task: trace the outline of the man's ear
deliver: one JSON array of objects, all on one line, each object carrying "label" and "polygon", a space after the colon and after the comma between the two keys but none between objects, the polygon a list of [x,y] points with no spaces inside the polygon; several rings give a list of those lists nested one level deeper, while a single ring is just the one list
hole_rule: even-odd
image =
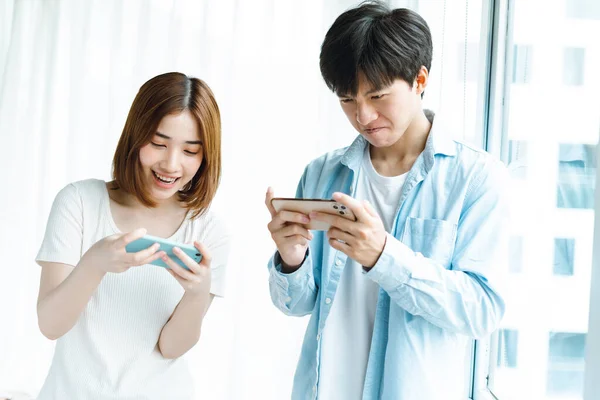
[{"label": "man's ear", "polygon": [[428,81],[428,71],[426,67],[422,65],[415,79],[416,93],[420,95],[421,94],[423,93],[427,85]]}]

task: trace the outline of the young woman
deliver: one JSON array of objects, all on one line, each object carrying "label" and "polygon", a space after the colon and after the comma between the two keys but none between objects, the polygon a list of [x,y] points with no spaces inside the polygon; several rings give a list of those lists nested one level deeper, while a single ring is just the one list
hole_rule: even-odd
[{"label": "young woman", "polygon": [[[51,367],[38,399],[188,399],[193,397],[193,381],[182,356],[199,341],[203,319],[215,295],[222,296],[230,237],[223,225],[209,208],[218,186],[221,168],[220,113],[211,90],[203,81],[178,73],[167,73],[153,78],[142,86],[133,102],[114,156],[112,182],[90,179],[69,184],[58,193],[51,210],[44,239],[36,259],[42,270],[37,309],[40,331],[50,339],[58,339]],[[174,252],[189,269],[182,268],[155,245],[136,253],[127,253],[124,246],[146,234],[169,239],[178,243],[193,243],[204,258],[198,264],[181,251]],[[147,264],[159,258],[168,265],[169,269]]]}]

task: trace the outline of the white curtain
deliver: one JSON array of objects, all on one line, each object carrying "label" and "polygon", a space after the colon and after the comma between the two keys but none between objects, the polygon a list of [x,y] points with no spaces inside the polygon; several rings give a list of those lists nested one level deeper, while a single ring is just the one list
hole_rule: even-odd
[{"label": "white curtain", "polygon": [[[179,71],[201,78],[212,87],[221,108],[223,123],[223,179],[214,207],[226,216],[235,236],[229,267],[227,298],[215,300],[208,314],[200,342],[187,356],[195,378],[199,399],[288,399],[307,319],[285,317],[269,301],[266,263],[274,248],[266,227],[269,217],[263,202],[267,186],[273,185],[276,195],[293,196],[305,163],[326,151],[349,144],[356,135],[320,78],[318,59],[321,41],[334,18],[357,1],[229,0],[182,1],[172,0],[1,0],[0,9],[0,170],[3,176],[0,199],[0,391],[23,391],[35,396],[43,383],[55,346],[38,332],[36,316],[36,302],[40,269],[34,262],[54,195],[67,183],[86,178],[110,179],[111,160],[129,108],[140,85],[153,76],[168,71]],[[427,2],[438,56],[440,48],[456,48],[451,35],[441,36],[445,5],[443,1]],[[441,108],[442,90],[440,74],[426,100]],[[466,107],[462,92],[452,107]],[[420,2],[394,2],[393,6],[417,6]],[[444,58],[456,59],[458,55],[448,52]],[[465,7],[465,2],[457,2],[455,8]]]}]

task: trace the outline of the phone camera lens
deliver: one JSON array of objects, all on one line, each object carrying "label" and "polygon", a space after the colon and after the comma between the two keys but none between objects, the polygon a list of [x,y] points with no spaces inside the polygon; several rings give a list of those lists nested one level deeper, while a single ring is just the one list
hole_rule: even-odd
[{"label": "phone camera lens", "polygon": [[343,215],[346,213],[343,211],[339,211],[340,214]]},{"label": "phone camera lens", "polygon": [[342,205],[341,208],[343,210],[347,209],[346,208],[346,206]]},{"label": "phone camera lens", "polygon": [[338,206],[337,205],[333,205],[333,208],[337,210],[338,208]]}]

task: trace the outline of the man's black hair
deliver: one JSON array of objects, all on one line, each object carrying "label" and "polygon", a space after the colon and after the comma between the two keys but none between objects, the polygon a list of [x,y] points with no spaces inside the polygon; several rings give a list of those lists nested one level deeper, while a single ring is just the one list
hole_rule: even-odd
[{"label": "man's black hair", "polygon": [[328,87],[339,96],[356,95],[358,88],[358,74],[362,73],[376,91],[392,84],[396,79],[400,79],[412,85],[421,67],[425,66],[430,72],[433,48],[431,35],[428,25],[420,15],[413,11],[404,8],[392,9],[380,1],[369,1],[345,12],[338,17],[328,31],[321,47],[320,60],[321,73]]}]

